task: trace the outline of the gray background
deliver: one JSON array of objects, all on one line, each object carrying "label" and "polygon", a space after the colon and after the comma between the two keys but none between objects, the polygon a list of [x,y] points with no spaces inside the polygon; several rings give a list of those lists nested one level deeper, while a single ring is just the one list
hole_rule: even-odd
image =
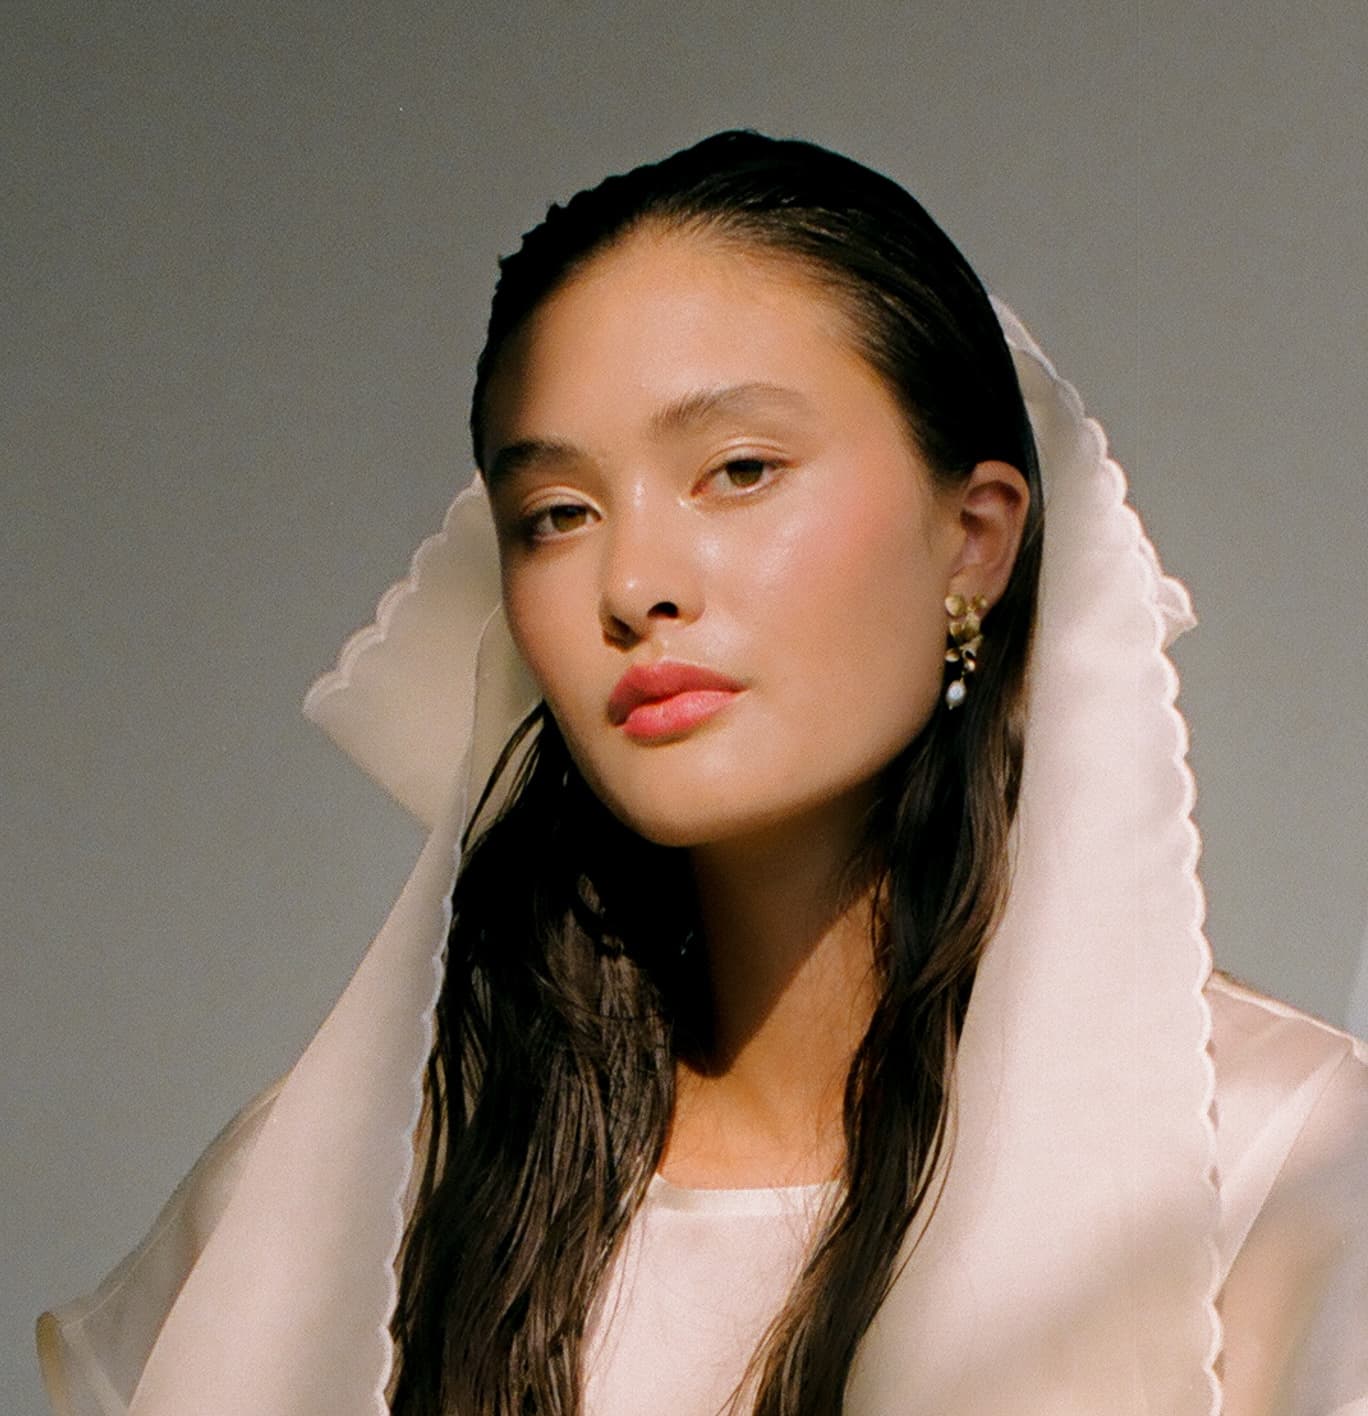
[{"label": "gray background", "polygon": [[1178,650],[1198,775],[1211,934],[1221,961],[1253,982],[1333,1020],[1368,1030],[1364,848],[1368,795],[1366,387],[1368,315],[1368,26],[1359,0],[1304,4],[1054,3],[802,6],[569,3],[131,5],[7,4],[0,90],[5,233],[0,503],[4,620],[0,1010],[3,1161],[0,1404],[21,1414],[41,1409],[29,1333],[38,1308],[89,1288],[137,1238],[175,1182],[232,1109],[292,1061],[344,983],[410,867],[420,833],[298,716],[298,701],[465,480],[464,407],[496,259],[555,196],[731,123],[811,136],[887,170],[914,190],[1021,315],[1106,426],[1167,567],[1190,583],[1205,625]]}]

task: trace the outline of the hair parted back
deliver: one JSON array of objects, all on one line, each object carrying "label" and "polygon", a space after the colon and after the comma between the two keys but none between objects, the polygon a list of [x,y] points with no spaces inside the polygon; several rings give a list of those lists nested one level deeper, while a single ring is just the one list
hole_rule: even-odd
[{"label": "hair parted back", "polygon": [[[481,461],[485,394],[504,345],[543,301],[590,261],[641,228],[699,233],[800,262],[846,311],[858,349],[894,392],[934,478],[954,485],[983,460],[1003,460],[1021,471],[1031,492],[1028,520],[1009,586],[985,618],[985,648],[965,707],[939,711],[886,769],[851,875],[873,887],[878,1002],[846,1081],[844,1191],[753,1363],[759,1416],[830,1416],[839,1409],[856,1349],[897,1273],[900,1248],[934,1208],[933,1181],[949,1135],[954,1055],[978,962],[1007,894],[1007,840],[1021,780],[1025,686],[1041,554],[1041,488],[1033,436],[1007,345],[982,284],[954,245],[906,190],[862,165],[813,144],[732,130],[603,182],[554,207],[502,263],[472,400],[471,434]],[[697,915],[684,852],[648,843],[616,819],[585,784],[544,704],[514,732],[485,790],[510,777],[505,803],[487,825],[477,809],[465,838],[428,1074],[426,1145],[393,1323],[398,1366],[390,1397],[399,1416],[575,1416],[579,1411],[583,1339],[594,1295],[659,1162],[673,1108],[675,1060],[700,1046],[708,1031],[701,959],[681,946]]]}]

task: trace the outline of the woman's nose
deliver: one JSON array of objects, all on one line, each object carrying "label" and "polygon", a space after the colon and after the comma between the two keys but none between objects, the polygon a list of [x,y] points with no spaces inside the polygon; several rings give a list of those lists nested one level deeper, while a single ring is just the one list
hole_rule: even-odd
[{"label": "woman's nose", "polygon": [[635,643],[650,634],[654,625],[662,621],[693,621],[702,610],[701,578],[695,537],[686,508],[643,501],[616,515],[606,532],[599,610],[605,634],[611,641]]}]

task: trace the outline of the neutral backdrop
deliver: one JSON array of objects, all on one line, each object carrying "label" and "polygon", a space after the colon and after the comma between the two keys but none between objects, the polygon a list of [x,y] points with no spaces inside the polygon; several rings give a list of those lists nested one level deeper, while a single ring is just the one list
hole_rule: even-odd
[{"label": "neutral backdrop", "polygon": [[0,1409],[41,1411],[30,1332],[39,1307],[87,1290],[129,1248],[222,1120],[295,1058],[349,975],[414,860],[420,832],[299,716],[298,702],[468,476],[464,409],[496,261],[554,197],[726,125],[810,136],[886,170],[914,190],[1021,315],[1106,427],[1167,568],[1190,583],[1204,625],[1177,650],[1193,741],[1211,937],[1222,964],[1323,1017],[1368,1031],[1366,819],[1368,815],[1368,481],[1368,221],[1368,23],[1360,0],[994,4],[518,3],[110,3],[10,0],[0,78],[4,238],[0,535],[4,628],[0,1004],[3,1267],[0,1271]]}]

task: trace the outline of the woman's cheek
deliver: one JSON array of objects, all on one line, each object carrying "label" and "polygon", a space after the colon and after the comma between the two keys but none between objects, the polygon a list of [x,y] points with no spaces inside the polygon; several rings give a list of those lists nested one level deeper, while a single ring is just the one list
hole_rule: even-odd
[{"label": "woman's cheek", "polygon": [[788,545],[789,597],[799,654],[811,665],[813,684],[821,683],[827,712],[852,718],[868,715],[872,730],[910,739],[923,724],[939,693],[945,645],[942,574],[922,529],[917,507],[902,507],[890,514],[889,501],[875,497],[846,503],[812,534],[793,538]]},{"label": "woman's cheek", "polygon": [[561,696],[567,671],[574,661],[573,655],[583,653],[576,648],[571,631],[574,615],[566,601],[563,587],[557,587],[556,578],[547,571],[524,567],[504,579],[504,609],[514,643],[545,697],[553,701]]}]

